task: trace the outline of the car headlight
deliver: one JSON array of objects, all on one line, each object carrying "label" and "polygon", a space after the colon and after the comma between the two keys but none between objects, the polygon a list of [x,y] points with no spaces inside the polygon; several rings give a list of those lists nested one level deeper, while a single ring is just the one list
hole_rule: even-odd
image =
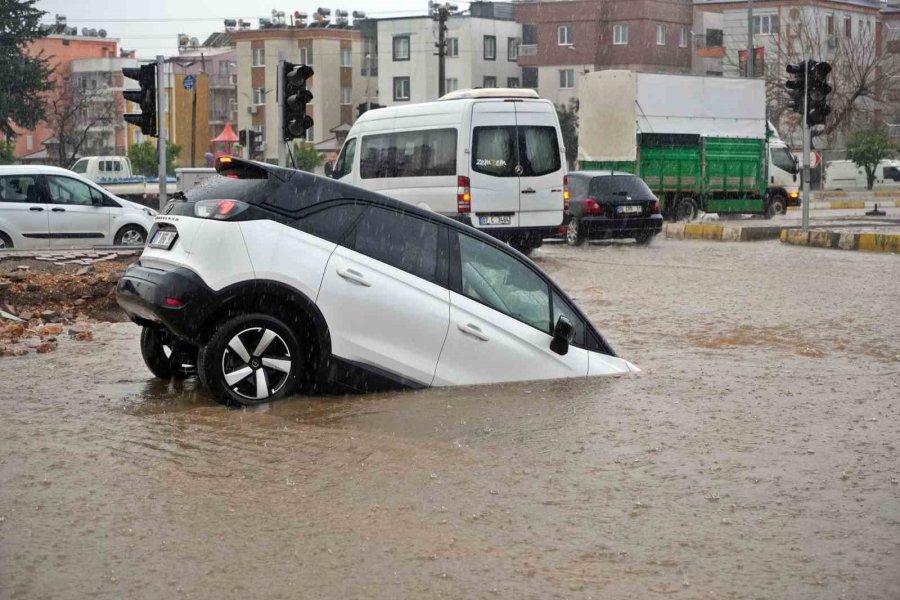
[{"label": "car headlight", "polygon": [[142,209],[145,214],[146,214],[150,217],[154,217],[158,215],[158,211],[150,209],[146,207]]}]

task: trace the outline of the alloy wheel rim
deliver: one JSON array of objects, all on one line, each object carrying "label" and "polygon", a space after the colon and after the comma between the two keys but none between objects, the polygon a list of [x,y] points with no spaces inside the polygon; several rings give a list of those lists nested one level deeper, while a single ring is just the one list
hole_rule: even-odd
[{"label": "alloy wheel rim", "polygon": [[144,240],[142,234],[136,230],[130,229],[125,232],[122,236],[121,240],[124,245],[136,245],[143,244]]},{"label": "alloy wheel rim", "polygon": [[237,395],[249,400],[260,401],[275,395],[288,381],[293,365],[289,349],[283,338],[272,330],[262,327],[252,327],[241,331],[231,338],[223,353],[221,364],[222,375],[226,385]]},{"label": "alloy wheel rim", "polygon": [[569,244],[573,245],[576,243],[578,234],[577,230],[578,224],[576,219],[572,219],[568,224],[567,235],[567,240]]}]

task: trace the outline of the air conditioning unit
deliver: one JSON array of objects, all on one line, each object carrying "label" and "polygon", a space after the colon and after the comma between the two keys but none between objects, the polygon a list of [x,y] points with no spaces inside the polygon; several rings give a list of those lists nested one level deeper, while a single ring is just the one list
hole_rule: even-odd
[{"label": "air conditioning unit", "polygon": [[256,105],[252,105],[247,107],[247,112],[252,115],[256,114],[257,112],[258,107]]}]

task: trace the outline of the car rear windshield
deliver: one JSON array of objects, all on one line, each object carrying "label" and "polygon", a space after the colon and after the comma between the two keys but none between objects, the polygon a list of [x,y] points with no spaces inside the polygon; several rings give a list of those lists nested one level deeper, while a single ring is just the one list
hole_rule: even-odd
[{"label": "car rear windshield", "polygon": [[[474,128],[474,150],[472,158],[472,167],[475,172],[498,177],[539,176],[553,173],[561,169],[560,154],[556,128],[548,126],[490,126]],[[522,167],[517,171],[516,166]]]},{"label": "car rear windshield", "polygon": [[597,176],[591,180],[589,192],[592,197],[627,197],[635,199],[651,199],[654,197],[652,192],[642,179],[638,177],[626,175]]},{"label": "car rear windshield", "polygon": [[[260,204],[274,191],[270,184],[270,179],[232,179],[217,174],[210,177],[184,194],[186,199],[192,202],[211,199],[230,199],[242,201],[251,204]],[[275,180],[274,188],[281,183]]]}]

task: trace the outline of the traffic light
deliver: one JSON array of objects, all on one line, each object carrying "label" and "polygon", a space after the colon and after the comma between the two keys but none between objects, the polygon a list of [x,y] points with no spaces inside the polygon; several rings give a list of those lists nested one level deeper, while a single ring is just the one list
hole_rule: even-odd
[{"label": "traffic light", "polygon": [[794,78],[784,83],[787,89],[789,102],[788,106],[791,111],[801,115],[804,113],[805,107],[806,83],[807,75],[807,61],[796,64],[790,64],[786,67],[787,73]]},{"label": "traffic light", "polygon": [[242,129],[240,130],[239,131],[239,144],[243,147],[247,147],[248,140],[247,135],[247,131],[246,129]]},{"label": "traffic light", "polygon": [[261,132],[250,129],[252,130],[246,130],[249,153],[249,157],[264,152],[262,140]]},{"label": "traffic light", "polygon": [[827,78],[832,69],[830,63],[809,61],[807,74],[808,84],[808,99],[807,122],[809,126],[824,125],[827,117],[831,110],[827,103],[827,96],[833,89],[827,82]]},{"label": "traffic light", "polygon": [[138,104],[141,109],[141,113],[128,113],[124,115],[124,120],[129,123],[140,127],[142,134],[150,136],[157,136],[157,122],[156,85],[157,63],[143,65],[137,68],[122,68],[123,75],[127,78],[137,80],[140,86],[140,90],[130,90],[122,92],[125,100]]},{"label": "traffic light", "polygon": [[301,64],[296,64],[285,61],[283,65],[282,78],[282,113],[283,141],[287,142],[296,138],[303,137],[307,129],[313,126],[313,119],[306,114],[306,106],[313,98],[312,94],[307,88],[307,81],[314,73],[313,69],[307,65]]}]

